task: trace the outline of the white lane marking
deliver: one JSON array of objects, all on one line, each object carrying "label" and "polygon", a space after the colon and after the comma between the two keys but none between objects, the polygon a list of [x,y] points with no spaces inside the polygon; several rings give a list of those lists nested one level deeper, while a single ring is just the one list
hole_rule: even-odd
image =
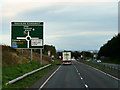
[{"label": "white lane marking", "polygon": [[74,64],[73,65],[75,68],[77,72],[79,72],[77,68],[76,68]]},{"label": "white lane marking", "polygon": [[85,87],[88,88],[88,85],[85,84]]},{"label": "white lane marking", "polygon": [[[88,86],[83,79],[80,73],[78,73],[79,76],[82,82],[85,86],[87,89],[88,87]],[[73,64],[73,65],[77,71],[77,69],[76,66]]]},{"label": "white lane marking", "polygon": [[[113,76],[102,71],[98,69],[93,67],[86,64],[83,65],[86,65],[102,73],[109,76],[110,77],[111,77],[117,80],[120,80],[120,79]],[[78,62],[81,64],[84,64],[82,63]]]},{"label": "white lane marking", "polygon": [[43,89],[43,87],[50,79],[59,69],[61,66],[61,64],[52,74],[41,86],[39,89],[40,90],[42,87]]},{"label": "white lane marking", "polygon": [[80,73],[77,74],[80,75]]},{"label": "white lane marking", "polygon": [[82,76],[81,79],[83,79]]},{"label": "white lane marking", "polygon": [[78,73],[78,70],[77,71]]}]

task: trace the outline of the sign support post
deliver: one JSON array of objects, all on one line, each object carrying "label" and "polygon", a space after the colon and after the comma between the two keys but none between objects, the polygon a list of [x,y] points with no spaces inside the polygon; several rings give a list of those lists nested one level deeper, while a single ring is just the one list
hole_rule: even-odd
[{"label": "sign support post", "polygon": [[42,49],[44,45],[43,42],[44,38],[43,40],[43,24],[45,23],[41,22],[11,22],[11,47],[15,48],[19,48],[22,49],[21,54],[22,52],[22,57],[23,55],[23,49],[31,49],[31,53],[30,58],[32,62],[32,49],[40,49],[40,64],[42,64]]},{"label": "sign support post", "polygon": [[23,48],[22,50],[22,57],[23,55]]},{"label": "sign support post", "polygon": [[40,49],[40,64],[42,64],[42,49]]},{"label": "sign support post", "polygon": [[31,62],[32,60],[32,48],[31,50]]}]

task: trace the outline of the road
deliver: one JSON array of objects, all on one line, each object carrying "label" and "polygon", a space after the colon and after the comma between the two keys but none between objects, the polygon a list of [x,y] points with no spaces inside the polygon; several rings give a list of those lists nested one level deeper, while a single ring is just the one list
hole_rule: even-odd
[{"label": "road", "polygon": [[89,66],[76,61],[72,61],[72,65],[61,65],[52,76],[45,82],[43,84],[41,87],[42,88],[118,88],[118,80],[99,71],[91,67],[89,67]]}]

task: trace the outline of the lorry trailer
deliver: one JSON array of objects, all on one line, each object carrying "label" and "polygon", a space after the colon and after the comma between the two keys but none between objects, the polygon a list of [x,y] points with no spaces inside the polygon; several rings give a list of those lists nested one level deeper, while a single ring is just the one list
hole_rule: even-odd
[{"label": "lorry trailer", "polygon": [[62,59],[62,64],[71,64],[71,52],[62,52],[63,60]]}]

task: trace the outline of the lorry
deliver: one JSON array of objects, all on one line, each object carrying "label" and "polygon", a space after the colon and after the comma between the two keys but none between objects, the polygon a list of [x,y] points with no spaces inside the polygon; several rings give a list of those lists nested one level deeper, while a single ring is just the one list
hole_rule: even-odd
[{"label": "lorry", "polygon": [[71,64],[71,52],[62,52],[62,58],[63,56],[62,63],[63,64]]}]

